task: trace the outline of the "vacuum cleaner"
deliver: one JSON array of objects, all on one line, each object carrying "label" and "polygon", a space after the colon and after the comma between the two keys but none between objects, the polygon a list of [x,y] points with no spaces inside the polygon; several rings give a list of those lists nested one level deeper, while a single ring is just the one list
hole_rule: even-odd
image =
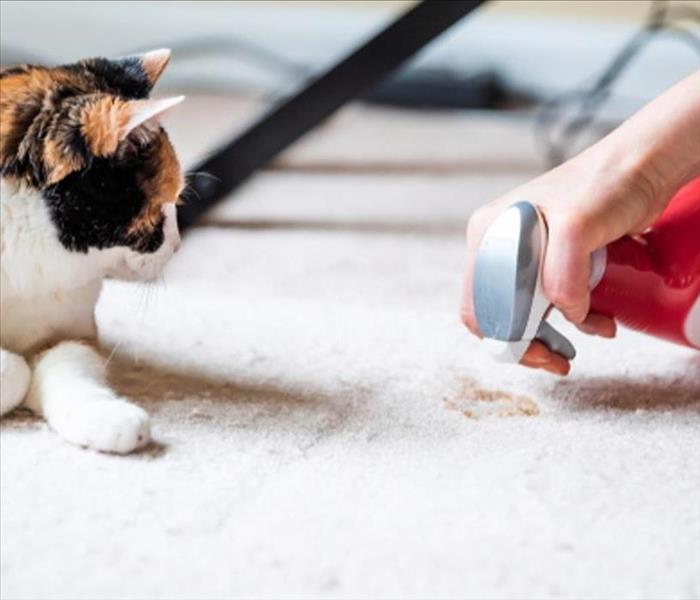
[{"label": "vacuum cleaner", "polygon": [[[269,110],[247,128],[195,166],[189,184],[197,201],[183,204],[178,210],[178,225],[182,232],[191,227],[209,210],[230,194],[292,144],[315,128],[342,106],[367,94],[383,94],[377,85],[455,24],[482,5],[487,0],[422,0],[294,94]],[[490,80],[483,81],[478,77],[472,79],[465,90],[465,84],[448,86],[452,95],[458,87],[469,102],[474,96],[489,98],[493,92]],[[416,97],[417,89],[409,90],[410,82],[393,82]],[[432,95],[438,94],[444,101],[445,91],[438,85],[431,85]],[[417,102],[424,102],[425,98],[415,97]]]},{"label": "vacuum cleaner", "polygon": [[[605,315],[632,329],[700,350],[700,177],[679,190],[655,224],[639,236],[625,236],[594,252],[591,257],[591,310]],[[494,356],[502,362],[519,362],[532,340],[539,340],[553,351],[570,360],[575,357],[575,349],[572,343],[546,320],[551,308],[542,288],[542,267],[547,250],[547,225],[535,202],[523,201],[512,205],[497,217],[486,232],[477,251],[473,280],[473,298],[476,321]]]}]

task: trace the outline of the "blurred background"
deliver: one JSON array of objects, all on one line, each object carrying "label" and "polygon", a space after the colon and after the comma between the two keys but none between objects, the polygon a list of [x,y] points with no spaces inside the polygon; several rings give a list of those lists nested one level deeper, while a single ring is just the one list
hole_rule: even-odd
[{"label": "blurred background", "polygon": [[[35,58],[59,63],[87,55],[117,55],[155,46],[182,47],[165,81],[219,87],[256,87],[275,90],[308,72],[327,66],[409,7],[413,2],[90,2],[75,10],[75,2],[11,2],[2,2],[2,36],[3,62]],[[490,66],[504,77],[509,87],[540,93],[554,93],[567,90],[594,76],[648,17],[651,3],[647,0],[577,1],[491,1],[451,30],[419,58],[414,64],[464,72]],[[618,84],[619,96],[645,98],[665,87],[698,64],[698,56],[677,40],[677,32],[660,36]],[[659,3],[673,9],[676,23],[682,15],[697,15],[698,3],[691,0],[664,0]]]},{"label": "blurred background", "polygon": [[[603,130],[627,115],[687,73],[700,67],[699,4],[692,0],[631,0],[550,2],[497,0],[487,3],[432,44],[396,76],[404,85],[387,84],[368,97],[371,101],[413,108],[420,103],[434,109],[518,109],[557,98],[558,109],[579,111],[581,98],[596,84],[605,88],[587,110]],[[256,97],[256,107],[285,96],[353,49],[414,3],[402,1],[386,2],[37,2],[2,2],[2,64],[34,61],[60,63],[91,55],[117,56],[155,47],[171,47],[174,59],[161,84],[161,91],[198,92]],[[246,121],[249,112],[232,111],[230,122],[220,124],[225,131]],[[559,144],[567,148],[544,149],[550,163],[561,159],[569,149],[567,139]],[[549,121],[568,118],[558,113]],[[600,82],[609,67],[608,78]]]}]

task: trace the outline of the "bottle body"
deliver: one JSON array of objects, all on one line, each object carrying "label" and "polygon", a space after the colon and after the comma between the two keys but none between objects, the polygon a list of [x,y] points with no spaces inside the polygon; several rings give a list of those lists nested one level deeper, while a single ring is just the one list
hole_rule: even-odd
[{"label": "bottle body", "polygon": [[606,249],[606,263],[602,277],[591,292],[591,310],[610,316],[624,325],[651,335],[700,349],[700,177],[686,185],[676,194],[656,223],[643,234],[634,237],[626,236],[608,245]]}]

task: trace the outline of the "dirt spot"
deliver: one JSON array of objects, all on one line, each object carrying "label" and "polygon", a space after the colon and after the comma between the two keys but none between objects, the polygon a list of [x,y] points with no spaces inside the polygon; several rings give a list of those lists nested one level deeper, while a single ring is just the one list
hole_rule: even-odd
[{"label": "dirt spot", "polygon": [[451,398],[443,398],[443,402],[446,408],[462,413],[465,417],[476,420],[483,417],[494,416],[498,417],[535,416],[541,413],[536,402],[527,396],[514,394],[498,390],[490,390],[479,387],[472,379],[463,379],[458,392]]}]

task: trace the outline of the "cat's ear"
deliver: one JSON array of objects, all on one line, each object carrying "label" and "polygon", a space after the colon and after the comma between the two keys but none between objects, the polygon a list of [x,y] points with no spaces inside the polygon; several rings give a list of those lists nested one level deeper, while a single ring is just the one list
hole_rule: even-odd
[{"label": "cat's ear", "polygon": [[128,64],[136,61],[147,78],[152,88],[164,71],[170,60],[171,54],[170,49],[162,48],[140,54],[123,57],[116,61]]},{"label": "cat's ear", "polygon": [[154,85],[163,72],[170,60],[171,52],[169,49],[164,48],[162,49],[156,49],[137,56],[146,75],[152,85]]},{"label": "cat's ear", "polygon": [[183,101],[185,96],[158,99],[128,100],[104,94],[96,94],[86,97],[78,97],[67,100],[68,108],[67,113],[69,121],[62,127],[58,127],[51,130],[44,141],[43,156],[47,185],[53,185],[71,173],[85,167],[86,157],[83,152],[75,152],[75,132],[79,131],[83,138],[90,154],[95,157],[108,157],[114,155],[120,143],[132,133],[141,133],[141,140],[147,140],[152,133],[157,130],[157,118],[167,110]]},{"label": "cat's ear", "polygon": [[115,153],[120,143],[138,128],[142,128],[145,136],[149,134],[149,125],[155,121],[163,112],[183,101],[185,96],[157,99],[133,100],[129,101],[109,96],[101,96],[85,107],[81,120],[81,130],[91,154],[98,157],[107,157]]},{"label": "cat's ear", "polygon": [[123,140],[136,128],[155,119],[167,110],[180,103],[185,99],[184,95],[160,99],[134,100],[127,103],[128,120],[121,128],[119,134],[119,141]]}]

